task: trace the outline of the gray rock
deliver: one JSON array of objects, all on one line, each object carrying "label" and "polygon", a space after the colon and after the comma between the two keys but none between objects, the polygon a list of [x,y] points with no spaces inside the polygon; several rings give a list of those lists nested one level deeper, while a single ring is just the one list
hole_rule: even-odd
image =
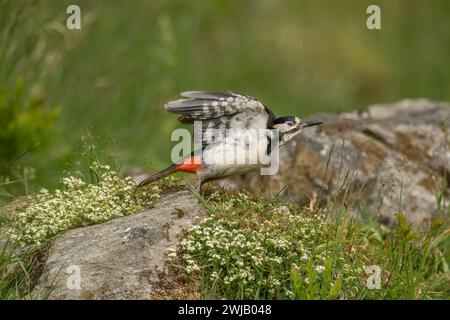
[{"label": "gray rock", "polygon": [[175,247],[178,243],[177,234],[192,225],[195,217],[205,216],[206,212],[189,190],[163,195],[155,208],[145,210],[137,214],[117,219],[101,224],[68,231],[53,242],[50,247],[42,274],[33,292],[33,296],[54,299],[151,299],[154,286],[165,273],[167,268],[165,263],[166,251],[169,247]]},{"label": "gray rock", "polygon": [[[292,142],[285,146],[280,153],[281,164],[279,174],[272,176],[263,176],[253,173],[227,179],[220,183],[226,186],[274,195],[283,189],[283,194],[291,199],[307,204],[315,204],[326,199],[335,199],[339,203],[346,202],[354,215],[375,214],[382,223],[389,224],[395,221],[395,215],[399,212],[405,213],[409,221],[417,225],[424,225],[437,209],[436,194],[439,183],[444,179],[450,184],[450,105],[422,99],[419,100],[405,100],[389,105],[374,105],[359,113],[327,114],[311,117],[310,120],[322,120],[324,125],[315,129],[307,129]],[[447,197],[450,192],[447,187]]]}]

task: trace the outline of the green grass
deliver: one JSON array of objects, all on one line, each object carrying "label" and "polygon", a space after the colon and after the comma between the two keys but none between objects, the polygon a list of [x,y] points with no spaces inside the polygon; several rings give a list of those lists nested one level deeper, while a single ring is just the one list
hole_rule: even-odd
[{"label": "green grass", "polygon": [[23,246],[7,237],[5,242],[0,243],[0,300],[33,299],[32,290],[35,284],[37,274],[42,266],[41,257],[43,250],[30,246]]},{"label": "green grass", "polygon": [[6,228],[14,222],[10,212],[3,208],[0,211],[0,296],[0,300],[13,299],[22,299],[31,297],[31,291],[34,282],[33,275],[40,266],[39,255],[39,251],[31,246],[25,245],[25,246],[5,235]]},{"label": "green grass", "polygon": [[[392,230],[375,224],[370,225],[351,219],[346,210],[334,208],[330,215],[327,208],[313,211],[296,204],[277,199],[259,199],[243,194],[232,194],[217,190],[205,201],[210,216],[193,228],[177,250],[171,250],[167,255],[173,262],[173,266],[186,272],[192,280],[201,282],[202,298],[249,299],[449,299],[450,275],[448,267],[450,232],[448,221],[435,219],[426,231],[415,230],[407,223],[404,214],[398,214],[398,225]],[[371,265],[380,269],[380,287],[376,289],[367,286]]]}]

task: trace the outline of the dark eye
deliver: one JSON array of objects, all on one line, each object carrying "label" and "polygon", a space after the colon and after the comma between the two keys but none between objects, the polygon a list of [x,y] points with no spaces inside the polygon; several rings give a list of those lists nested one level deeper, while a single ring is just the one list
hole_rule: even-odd
[{"label": "dark eye", "polygon": [[293,124],[293,122],[292,121],[288,121],[287,124],[288,126],[292,126]]}]

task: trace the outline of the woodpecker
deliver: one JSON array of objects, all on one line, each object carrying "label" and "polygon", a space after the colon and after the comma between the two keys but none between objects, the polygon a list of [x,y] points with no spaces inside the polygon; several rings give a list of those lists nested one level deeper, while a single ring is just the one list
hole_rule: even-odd
[{"label": "woodpecker", "polygon": [[[270,156],[273,152],[300,133],[302,129],[322,124],[322,122],[306,122],[295,116],[286,116],[278,117],[267,107],[253,97],[229,91],[225,92],[187,91],[180,94],[183,99],[168,102],[165,106],[166,111],[179,114],[178,120],[184,124],[194,124],[194,136],[201,141],[202,147],[163,170],[143,180],[137,187],[141,187],[177,172],[184,172],[196,174],[198,181],[197,189],[200,193],[203,184],[209,181],[247,172],[261,165],[263,156]],[[245,161],[235,161],[239,157]]]}]

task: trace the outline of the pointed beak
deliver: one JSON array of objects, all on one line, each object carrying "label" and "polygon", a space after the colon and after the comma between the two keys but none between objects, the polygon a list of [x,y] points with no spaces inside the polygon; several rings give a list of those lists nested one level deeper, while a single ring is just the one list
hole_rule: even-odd
[{"label": "pointed beak", "polygon": [[315,126],[323,124],[323,122],[301,122],[299,126],[300,130],[301,129],[308,127]]}]

